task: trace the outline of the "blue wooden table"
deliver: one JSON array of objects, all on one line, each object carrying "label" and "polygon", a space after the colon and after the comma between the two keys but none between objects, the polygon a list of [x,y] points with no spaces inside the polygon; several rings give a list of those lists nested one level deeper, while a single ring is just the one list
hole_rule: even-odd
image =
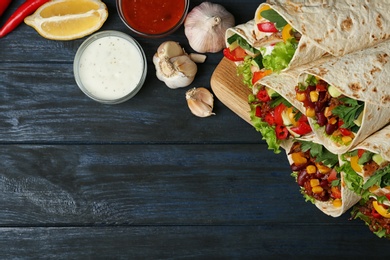
[{"label": "blue wooden table", "polygon": [[[73,76],[73,59],[78,48],[85,38],[71,41],[51,41],[40,36],[30,27],[23,24],[0,42],[0,259],[21,258],[84,258],[146,259],[165,258],[172,259],[195,258],[241,259],[294,257],[298,258],[333,257],[387,256],[389,241],[376,238],[360,220],[350,221],[350,211],[338,218],[327,217],[311,204],[304,201],[293,178],[285,154],[276,155],[269,151],[258,132],[216,99],[214,111],[217,115],[207,118],[199,118],[192,115],[186,105],[185,92],[191,87],[210,87],[211,75],[222,58],[222,53],[208,54],[206,63],[200,65],[195,81],[187,88],[171,90],[156,78],[152,58],[159,45],[166,40],[175,40],[191,53],[182,27],[172,35],[156,40],[142,38],[132,34],[120,20],[113,0],[106,0],[110,16],[101,30],[118,30],[132,35],[142,46],[146,54],[149,68],[146,82],[138,94],[131,100],[118,105],[103,105],[90,99],[79,90]],[[260,1],[216,0],[235,16],[237,25],[251,20]],[[24,1],[15,0],[1,19],[1,23]],[[202,1],[191,1],[191,9]]]}]

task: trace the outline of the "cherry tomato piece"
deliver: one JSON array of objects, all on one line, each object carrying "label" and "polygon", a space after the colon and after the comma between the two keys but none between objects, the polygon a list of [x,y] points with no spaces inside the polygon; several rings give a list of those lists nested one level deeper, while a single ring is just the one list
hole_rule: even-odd
[{"label": "cherry tomato piece", "polygon": [[283,125],[283,119],[282,114],[287,107],[282,103],[279,104],[279,105],[275,107],[274,112],[275,123],[278,125]]},{"label": "cherry tomato piece", "polygon": [[283,140],[287,138],[289,134],[288,130],[287,129],[284,125],[276,125],[275,132],[276,132],[276,136],[279,140]]},{"label": "cherry tomato piece", "polygon": [[269,96],[267,91],[265,88],[260,90],[259,91],[256,96],[258,100],[260,100],[262,102],[267,102],[271,100],[270,96]]},{"label": "cherry tomato piece", "polygon": [[233,61],[243,61],[246,55],[246,53],[244,49],[239,46],[232,50],[232,52],[229,48],[225,48],[223,51],[224,56],[230,60]]},{"label": "cherry tomato piece", "polygon": [[264,22],[257,24],[257,27],[259,31],[264,32],[278,32],[280,31],[276,28],[274,23],[270,22]]}]

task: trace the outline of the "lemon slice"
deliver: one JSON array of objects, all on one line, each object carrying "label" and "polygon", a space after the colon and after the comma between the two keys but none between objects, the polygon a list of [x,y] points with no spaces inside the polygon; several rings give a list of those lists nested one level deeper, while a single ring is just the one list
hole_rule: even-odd
[{"label": "lemon slice", "polygon": [[48,39],[55,40],[71,40],[81,38],[94,32],[101,28],[108,16],[108,11],[106,6],[101,0],[52,0],[39,7],[33,14],[25,18],[24,22],[35,29],[40,35]]}]

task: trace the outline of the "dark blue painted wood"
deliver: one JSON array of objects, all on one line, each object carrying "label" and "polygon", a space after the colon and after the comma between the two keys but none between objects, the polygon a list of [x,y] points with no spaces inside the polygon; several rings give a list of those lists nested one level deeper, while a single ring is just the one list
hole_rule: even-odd
[{"label": "dark blue painted wood", "polygon": [[[333,256],[355,257],[366,255],[386,256],[387,241],[376,238],[360,221],[349,221],[349,212],[337,219],[326,216],[302,198],[292,177],[285,154],[276,155],[267,149],[259,133],[216,99],[215,106],[216,117],[196,118],[188,110],[184,96],[188,88],[172,90],[156,79],[152,57],[159,44],[166,40],[175,40],[181,43],[188,52],[192,52],[181,28],[174,34],[158,41],[136,37],[146,52],[149,68],[145,85],[133,99],[123,104],[112,106],[98,104],[82,94],[73,80],[72,62],[78,47],[84,39],[64,42],[49,41],[41,37],[30,27],[21,24],[12,34],[0,40],[0,253],[1,259],[20,258],[204,258],[212,256],[216,258],[300,257]],[[221,4],[234,14],[238,24],[251,20],[260,1],[214,1]],[[200,86],[210,87],[210,77],[223,54],[209,54],[205,64],[201,64],[195,82],[189,87]],[[117,17],[114,0],[106,1],[110,15],[102,29],[114,29],[130,33]],[[0,22],[4,20],[23,0],[15,0]],[[198,4],[202,1],[191,1],[191,8]]]}]

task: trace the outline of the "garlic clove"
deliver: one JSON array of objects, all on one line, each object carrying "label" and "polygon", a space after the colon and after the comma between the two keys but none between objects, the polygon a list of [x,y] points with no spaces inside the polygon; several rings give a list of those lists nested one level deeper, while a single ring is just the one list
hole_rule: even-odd
[{"label": "garlic clove", "polygon": [[194,61],[196,63],[204,63],[207,57],[206,55],[202,54],[194,53],[190,53],[189,55],[192,61]]},{"label": "garlic clove", "polygon": [[187,91],[186,94],[186,98],[188,106],[190,110],[195,116],[202,117],[207,117],[216,114],[212,112],[214,103],[213,95],[208,89],[201,87],[199,88],[193,88]]},{"label": "garlic clove", "polygon": [[182,48],[179,43],[172,41],[166,41],[159,46],[157,50],[157,55],[161,58],[166,58],[164,57],[170,58],[183,55],[184,54],[185,54],[184,50]]},{"label": "garlic clove", "polygon": [[221,5],[208,2],[204,2],[193,8],[188,14],[184,23],[185,33],[191,47],[196,51],[200,53],[204,53],[209,52],[213,53],[221,51],[225,46],[225,33],[227,29],[233,27],[235,24],[234,16],[230,13]]},{"label": "garlic clove", "polygon": [[178,71],[182,72],[186,77],[193,77],[196,75],[197,71],[197,67],[196,63],[191,60],[188,55],[181,55],[183,56],[179,56],[171,58],[171,62],[174,67],[175,70]]},{"label": "garlic clove", "polygon": [[157,78],[165,83],[168,87],[173,89],[178,88],[185,87],[191,84],[193,81],[197,72],[197,65],[190,57],[181,47],[178,43],[172,41],[168,41],[161,44],[153,57],[153,62],[155,66]]}]

